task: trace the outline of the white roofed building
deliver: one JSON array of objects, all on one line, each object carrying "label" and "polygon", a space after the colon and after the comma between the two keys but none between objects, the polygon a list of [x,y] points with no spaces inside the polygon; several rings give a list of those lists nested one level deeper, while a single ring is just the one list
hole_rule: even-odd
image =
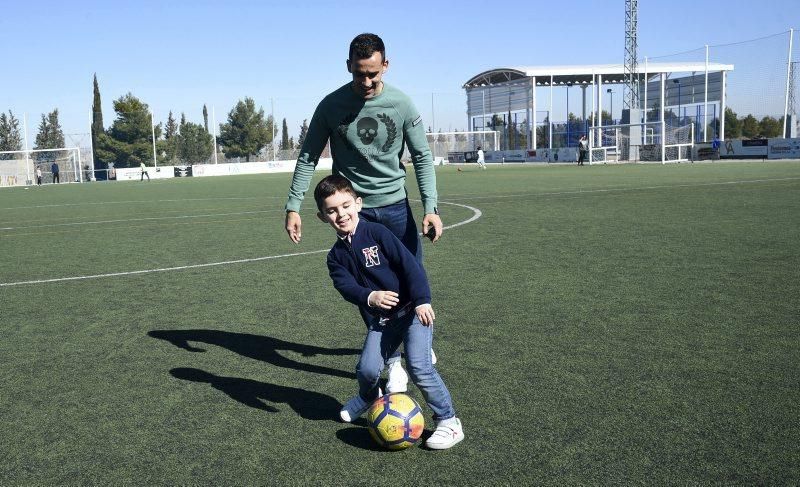
[{"label": "white roofed building", "polygon": [[[701,62],[640,63],[637,68],[640,97],[639,104],[632,121],[628,109],[623,110],[623,90],[626,84],[624,64],[612,64],[547,66],[522,66],[491,69],[473,76],[463,86],[467,95],[467,122],[470,130],[496,130],[503,135],[503,149],[531,149],[576,146],[579,136],[595,124],[594,120],[602,120],[602,125],[663,120],[661,116],[672,117],[679,123],[695,122],[695,140],[724,139],[724,120],[726,73],[734,69],[733,65]],[[665,111],[658,110],[661,105],[666,107]]]}]

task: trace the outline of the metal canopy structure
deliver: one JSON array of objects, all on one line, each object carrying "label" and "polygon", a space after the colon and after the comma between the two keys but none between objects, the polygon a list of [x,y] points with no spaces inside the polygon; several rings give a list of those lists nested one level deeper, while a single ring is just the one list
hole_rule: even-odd
[{"label": "metal canopy structure", "polygon": [[[515,113],[528,122],[527,149],[537,149],[536,137],[532,136],[537,124],[537,88],[549,87],[549,108],[545,109],[548,113],[550,141],[548,145],[552,149],[552,131],[553,89],[559,87],[578,87],[582,88],[581,115],[585,121],[588,108],[596,121],[602,113],[605,95],[604,85],[625,85],[631,81],[624,64],[595,64],[590,65],[534,66],[517,66],[497,68],[482,72],[469,79],[463,86],[467,95],[467,123],[471,130],[477,130],[475,120],[481,120],[481,128],[486,128],[486,117]],[[666,79],[679,80],[685,77],[694,79],[701,75],[705,81],[702,92],[693,91],[694,96],[703,98],[707,107],[708,103],[720,102],[720,113],[724,113],[726,73],[734,69],[734,65],[708,62],[670,62],[650,63],[646,61],[637,65],[634,77],[645,93],[640,93],[639,109],[652,108],[656,99],[657,106],[671,106],[663,102],[670,101],[672,90],[679,89],[680,82],[667,84]],[[660,88],[654,93],[646,88],[651,80]],[[724,139],[724,117],[720,117],[720,133]],[[590,88],[591,104],[587,104],[586,88]],[[713,86],[707,85],[710,78]],[[647,100],[649,91],[652,100]]]},{"label": "metal canopy structure", "polygon": [[[601,76],[604,84],[625,84],[625,69],[623,64],[597,64],[591,65],[533,66],[498,68],[486,71],[474,76],[463,85],[465,89],[524,80],[530,78],[536,78],[536,86],[550,86],[551,78],[554,86],[558,86],[591,84],[593,78]],[[636,67],[641,83],[646,79],[654,79],[661,73],[667,74],[693,72],[704,72],[706,68],[705,62],[693,62],[671,63],[657,63],[641,64]],[[733,65],[717,63],[708,63],[708,72],[723,71],[730,71],[734,69]]]}]

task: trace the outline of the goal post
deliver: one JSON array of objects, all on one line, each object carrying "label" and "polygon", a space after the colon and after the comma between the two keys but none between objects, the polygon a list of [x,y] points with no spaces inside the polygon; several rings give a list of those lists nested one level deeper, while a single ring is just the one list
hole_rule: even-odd
[{"label": "goal post", "polygon": [[53,182],[51,167],[54,163],[59,167],[59,178],[61,182],[83,182],[85,178],[82,169],[82,161],[79,147],[67,147],[65,148],[43,149],[8,151],[0,151],[0,186],[19,186],[35,184],[35,176],[37,168],[41,169],[44,182]]},{"label": "goal post", "polygon": [[426,137],[434,158],[450,159],[450,155],[454,153],[461,153],[463,158],[463,153],[476,150],[480,146],[485,151],[489,151],[500,150],[499,141],[499,135],[497,131],[486,131],[439,132],[438,133],[430,132],[426,133]]},{"label": "goal post", "polygon": [[594,126],[589,129],[589,164],[598,164],[636,162],[680,162],[689,160],[694,146],[694,123],[681,126],[674,126],[664,122],[658,121],[642,123]]}]

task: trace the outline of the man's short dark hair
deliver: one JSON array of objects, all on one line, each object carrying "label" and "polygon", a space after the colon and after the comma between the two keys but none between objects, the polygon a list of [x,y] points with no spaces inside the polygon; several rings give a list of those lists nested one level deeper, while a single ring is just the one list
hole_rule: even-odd
[{"label": "man's short dark hair", "polygon": [[352,61],[356,60],[369,58],[376,52],[381,52],[382,62],[386,60],[384,43],[378,35],[370,33],[362,33],[355,37],[350,44],[348,59]]},{"label": "man's short dark hair", "polygon": [[342,192],[351,194],[355,200],[358,196],[349,180],[339,175],[330,175],[321,180],[316,187],[314,191],[314,198],[316,202],[318,210],[322,212],[322,206],[326,198],[338,192]]}]

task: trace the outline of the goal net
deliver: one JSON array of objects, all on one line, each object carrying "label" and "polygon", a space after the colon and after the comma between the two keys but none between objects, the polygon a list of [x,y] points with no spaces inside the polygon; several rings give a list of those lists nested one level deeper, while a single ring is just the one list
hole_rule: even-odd
[{"label": "goal net", "polygon": [[82,182],[87,179],[86,169],[82,169],[80,149],[76,147],[66,148],[12,151],[0,151],[0,187],[15,186],[22,186],[36,184],[36,169],[41,169],[43,184],[52,183],[54,179],[52,168],[53,164],[58,165],[60,182]]},{"label": "goal net", "polygon": [[688,161],[694,144],[694,123],[681,126],[658,122],[647,122],[649,123],[609,125],[598,127],[591,127],[589,131],[589,163],[656,162],[662,163]]},{"label": "goal net", "polygon": [[490,151],[499,150],[499,136],[497,131],[464,131],[462,132],[450,132],[426,133],[427,140],[433,154],[434,160],[438,160],[445,159],[449,162],[464,162],[464,152],[476,151],[479,146],[485,151]]}]

